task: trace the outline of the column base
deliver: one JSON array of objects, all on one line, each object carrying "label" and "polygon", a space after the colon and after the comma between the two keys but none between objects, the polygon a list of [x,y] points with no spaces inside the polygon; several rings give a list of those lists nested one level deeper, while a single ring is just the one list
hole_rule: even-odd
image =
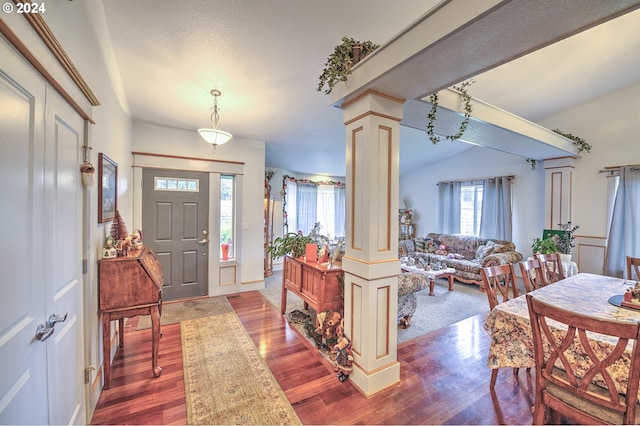
[{"label": "column base", "polygon": [[399,382],[400,380],[400,362],[395,362],[387,366],[372,372],[366,373],[359,365],[354,365],[349,379],[353,385],[357,387],[359,391],[367,397],[369,397],[382,390]]}]

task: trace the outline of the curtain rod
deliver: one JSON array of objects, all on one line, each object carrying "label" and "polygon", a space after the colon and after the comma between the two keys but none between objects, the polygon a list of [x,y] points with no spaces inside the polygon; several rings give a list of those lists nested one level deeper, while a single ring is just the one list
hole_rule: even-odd
[{"label": "curtain rod", "polygon": [[630,171],[634,172],[636,171],[640,171],[640,164],[635,164],[631,165],[611,166],[606,167],[603,169],[599,170],[598,174],[599,173],[611,173],[613,176],[613,173],[619,172],[621,168],[630,167]]},{"label": "curtain rod", "polygon": [[441,184],[442,183],[451,183],[458,182],[462,183],[469,182],[474,182],[483,181],[489,179],[494,179],[506,177],[510,179],[514,179],[516,175],[509,175],[507,176],[494,176],[481,178],[467,179],[451,180],[438,182],[437,185]]}]

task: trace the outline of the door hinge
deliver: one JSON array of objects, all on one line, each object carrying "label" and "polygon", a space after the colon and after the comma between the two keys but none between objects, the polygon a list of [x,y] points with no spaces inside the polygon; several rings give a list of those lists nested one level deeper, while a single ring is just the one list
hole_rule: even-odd
[{"label": "door hinge", "polygon": [[83,259],[82,262],[82,274],[87,274],[88,272],[88,261],[87,259]]},{"label": "door hinge", "polygon": [[84,373],[84,382],[85,384],[89,384],[90,383],[90,379],[91,371],[95,370],[96,369],[92,366],[88,366],[90,367],[85,368]]}]

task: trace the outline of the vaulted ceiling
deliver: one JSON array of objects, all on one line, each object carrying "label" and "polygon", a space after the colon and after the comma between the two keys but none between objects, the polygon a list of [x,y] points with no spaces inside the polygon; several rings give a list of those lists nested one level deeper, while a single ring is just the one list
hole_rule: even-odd
[{"label": "vaulted ceiling", "polygon": [[[220,127],[237,137],[266,141],[267,166],[285,168],[294,172],[344,176],[345,135],[341,109],[331,107],[331,98],[316,90],[325,59],[343,36],[385,44],[422,16],[450,1],[432,0],[403,0],[390,7],[388,0],[325,0],[321,1],[273,0],[266,1],[250,0],[108,0],[103,3],[124,94],[134,120],[191,130],[208,126],[212,99],[208,91],[219,88]],[[468,91],[476,98],[534,122],[640,81],[640,11],[636,10],[479,74],[470,75],[475,81]],[[455,154],[472,146],[462,142],[431,144],[422,128],[401,126],[401,173]],[[523,22],[514,22],[524,39],[542,29],[529,27]],[[602,0],[573,1],[586,9]],[[640,1],[610,1],[637,8]]]}]

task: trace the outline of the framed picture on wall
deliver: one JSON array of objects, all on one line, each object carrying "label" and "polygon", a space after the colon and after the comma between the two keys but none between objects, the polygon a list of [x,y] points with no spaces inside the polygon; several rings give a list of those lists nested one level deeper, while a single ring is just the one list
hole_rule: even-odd
[{"label": "framed picture on wall", "polygon": [[103,153],[99,153],[98,174],[100,181],[98,185],[98,223],[103,223],[108,222],[114,219],[117,206],[117,164]]}]

